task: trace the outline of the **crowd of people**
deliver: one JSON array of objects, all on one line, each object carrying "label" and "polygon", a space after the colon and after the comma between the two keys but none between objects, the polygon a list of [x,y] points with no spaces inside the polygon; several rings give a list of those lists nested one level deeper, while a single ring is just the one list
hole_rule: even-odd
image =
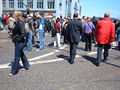
[{"label": "crowd of people", "polygon": [[[39,42],[39,48],[38,46],[36,50],[39,51],[45,49],[45,33],[47,32],[51,34],[51,37],[53,37],[53,46],[56,47],[62,47],[60,38],[64,38],[63,40],[64,44],[70,44],[70,57],[68,60],[70,64],[73,64],[75,58],[77,47],[80,41],[84,41],[85,43],[85,51],[92,51],[92,43],[95,43],[95,47],[96,45],[98,47],[97,52],[97,58],[96,65],[99,66],[102,61],[106,61],[108,60],[109,50],[111,47],[111,43],[115,41],[118,41],[118,43],[117,47],[120,52],[120,21],[118,20],[112,21],[114,20],[110,19],[110,15],[109,13],[105,13],[103,18],[99,18],[99,19],[94,16],[92,18],[84,16],[81,19],[77,13],[74,13],[73,18],[74,19],[66,18],[63,19],[61,15],[59,18],[58,18],[54,16],[52,18],[48,18],[38,12],[34,14],[21,14],[23,13],[19,11],[15,11],[13,14],[11,13],[8,15],[4,15],[1,17],[0,18],[0,29],[8,29],[8,32],[15,46],[15,58],[11,66],[11,73],[8,75],[14,75],[18,73],[20,68],[21,68],[24,70],[28,70],[30,65],[24,53],[24,50],[31,51],[32,51],[32,48],[36,46],[36,38]],[[23,66],[20,65],[20,57],[23,63]],[[104,49],[103,58],[102,60],[102,49]]]}]

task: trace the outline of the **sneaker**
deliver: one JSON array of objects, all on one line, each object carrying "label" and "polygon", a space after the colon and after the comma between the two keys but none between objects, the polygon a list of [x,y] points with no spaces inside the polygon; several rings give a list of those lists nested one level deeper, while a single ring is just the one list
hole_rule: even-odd
[{"label": "sneaker", "polygon": [[9,76],[13,76],[15,75],[11,73],[9,74],[7,75]]},{"label": "sneaker", "polygon": [[38,52],[41,50],[37,49],[35,50]]},{"label": "sneaker", "polygon": [[25,71],[29,69],[30,68],[23,68],[20,70]]}]

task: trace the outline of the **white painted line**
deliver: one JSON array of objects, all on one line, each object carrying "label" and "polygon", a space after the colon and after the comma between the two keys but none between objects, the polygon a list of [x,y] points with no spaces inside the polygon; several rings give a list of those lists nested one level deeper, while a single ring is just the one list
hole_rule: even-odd
[{"label": "white painted line", "polygon": [[[38,60],[45,57],[55,54],[55,53],[60,51],[61,50],[56,50],[53,52],[49,53],[36,57],[29,59],[28,60],[29,62]],[[7,64],[2,64],[0,65],[0,69],[10,68],[10,66],[7,66],[11,63],[5,63]],[[63,49],[67,46],[63,46],[62,48],[59,49]]]},{"label": "white painted line", "polygon": [[[61,51],[59,50],[55,50],[54,52],[48,53],[41,56],[35,57],[36,58],[27,59],[30,61],[35,61],[42,58],[55,54],[55,53]],[[64,46],[59,49],[63,49],[68,46]]]},{"label": "white painted line", "polygon": [[52,53],[48,53],[34,58],[28,59],[28,61],[35,61],[42,58],[55,54],[55,52],[50,52]]},{"label": "white painted line", "polygon": [[11,63],[6,63],[8,64],[4,64],[0,65],[0,69],[3,69],[10,68],[10,66],[7,66]]},{"label": "white painted line", "polygon": [[55,50],[55,52],[59,52],[61,50]]},{"label": "white painted line", "polygon": [[[30,62],[32,61],[28,62],[31,64],[29,65],[40,64],[48,63],[55,62],[62,61],[68,58],[56,58],[58,59],[54,59],[42,61],[38,61]],[[11,63],[6,63],[8,64],[4,64],[0,65],[0,69],[4,69],[9,68],[12,66],[7,66]],[[82,56],[76,55],[76,59],[77,57],[81,57]]]},{"label": "white painted line", "polygon": [[98,53],[96,52],[91,52],[86,55],[93,55]]},{"label": "white painted line", "polygon": [[[41,61],[30,62],[30,65],[39,64],[49,63],[62,61],[68,58],[56,58],[58,59],[53,59],[49,60]],[[77,58],[82,56],[76,55],[76,59]]]},{"label": "white painted line", "polygon": [[30,65],[39,64],[49,63],[54,62],[63,61],[65,59],[59,58],[58,59],[54,59],[50,60],[40,61],[30,62]]},{"label": "white painted line", "polygon": [[[54,52],[48,53],[41,56],[36,57],[29,59],[28,60],[30,64],[31,65],[36,64],[40,64],[41,62],[41,64],[45,63],[49,63],[54,62],[62,61],[67,58],[61,59],[63,58],[52,59],[52,60],[38,61],[38,60],[45,57],[55,54],[55,53],[61,51],[59,50],[55,50]],[[5,63],[7,64],[2,64],[0,65],[0,69],[3,69],[10,68],[10,66],[7,66],[11,63]],[[86,55],[93,55],[97,53],[98,52],[91,52]],[[83,56],[76,55],[76,59],[77,57],[81,57]],[[60,49],[63,49],[67,46],[63,46],[65,47]]]}]

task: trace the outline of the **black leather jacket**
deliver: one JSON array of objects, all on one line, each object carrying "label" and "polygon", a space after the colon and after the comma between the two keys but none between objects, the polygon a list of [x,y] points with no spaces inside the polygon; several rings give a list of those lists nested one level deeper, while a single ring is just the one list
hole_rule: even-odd
[{"label": "black leather jacket", "polygon": [[12,41],[15,42],[24,42],[25,33],[25,29],[24,22],[22,21],[17,21],[16,23],[15,21],[14,27],[12,33]]}]

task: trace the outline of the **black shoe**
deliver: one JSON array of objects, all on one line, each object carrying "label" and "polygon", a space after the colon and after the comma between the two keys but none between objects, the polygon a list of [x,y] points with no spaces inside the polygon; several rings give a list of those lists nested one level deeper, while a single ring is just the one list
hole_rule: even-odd
[{"label": "black shoe", "polygon": [[88,50],[91,51],[91,50],[92,49]]},{"label": "black shoe", "polygon": [[104,62],[108,61],[108,58],[104,58],[103,61]]},{"label": "black shoe", "polygon": [[70,60],[72,59],[68,59],[68,61],[71,65],[72,64],[74,63],[75,62]]},{"label": "black shoe", "polygon": [[74,61],[69,61],[70,64],[74,64]]},{"label": "black shoe", "polygon": [[96,66],[100,67],[98,66],[100,66],[100,62],[98,61],[96,62]]}]

